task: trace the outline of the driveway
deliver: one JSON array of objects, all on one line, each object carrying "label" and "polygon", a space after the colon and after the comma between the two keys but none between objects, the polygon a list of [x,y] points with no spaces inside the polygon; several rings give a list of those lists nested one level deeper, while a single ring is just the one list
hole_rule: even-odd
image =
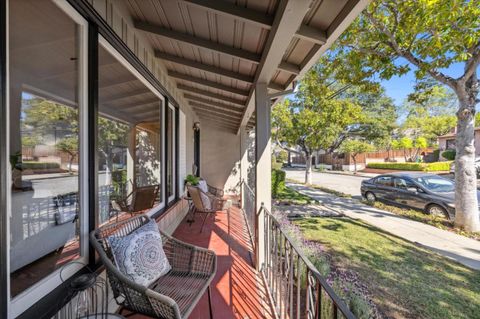
[{"label": "driveway", "polygon": [[321,205],[338,213],[341,213],[349,217],[362,220],[374,226],[443,255],[467,266],[474,269],[480,270],[480,241],[475,240],[444,230],[422,223],[411,220],[404,217],[369,206],[356,199],[350,198],[342,198],[311,188],[299,184],[287,183],[288,186],[319,201]]},{"label": "driveway", "polygon": [[[368,177],[353,176],[329,173],[312,172],[312,184],[323,186],[327,188],[349,194],[357,198],[361,198],[360,188],[362,180],[369,179]],[[300,183],[303,183],[305,179],[305,171],[298,169],[285,169],[286,173],[286,178],[297,181]]]}]

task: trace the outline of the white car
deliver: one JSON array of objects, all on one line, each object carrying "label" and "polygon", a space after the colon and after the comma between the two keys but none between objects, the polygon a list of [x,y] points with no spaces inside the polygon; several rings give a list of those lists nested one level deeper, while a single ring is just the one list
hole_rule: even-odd
[{"label": "white car", "polygon": [[[477,175],[477,178],[480,178],[480,157],[479,157],[475,159],[475,163],[474,163]],[[450,172],[451,174],[455,174],[455,165],[453,162],[450,166]]]}]

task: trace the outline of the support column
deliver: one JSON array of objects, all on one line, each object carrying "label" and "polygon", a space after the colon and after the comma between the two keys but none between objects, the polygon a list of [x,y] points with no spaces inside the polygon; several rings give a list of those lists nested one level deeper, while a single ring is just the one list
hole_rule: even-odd
[{"label": "support column", "polygon": [[[240,180],[246,183],[248,183],[248,134],[244,125],[240,130]],[[244,188],[242,184],[240,191],[241,193],[241,207],[244,208],[245,206]]]},{"label": "support column", "polygon": [[[136,126],[132,124],[130,127],[128,135],[128,142],[127,165],[127,181],[131,180],[134,186],[136,185],[136,169],[135,165],[136,161]],[[132,184],[128,183],[128,192],[132,192]]]},{"label": "support column", "polygon": [[[256,134],[255,133],[256,141],[255,145],[256,149],[256,174],[255,201],[256,213],[261,208],[262,202],[267,210],[271,211],[271,118],[271,104],[267,94],[267,83],[258,83],[255,88]],[[264,229],[264,211],[257,218],[256,233],[256,264],[257,270],[260,270],[264,261],[265,252],[264,249],[265,234]]]}]

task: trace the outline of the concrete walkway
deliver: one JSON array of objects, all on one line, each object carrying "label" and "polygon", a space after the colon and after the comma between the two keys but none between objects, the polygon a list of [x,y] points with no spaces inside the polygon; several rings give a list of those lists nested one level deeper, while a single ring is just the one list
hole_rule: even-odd
[{"label": "concrete walkway", "polygon": [[463,236],[422,223],[414,221],[392,213],[377,209],[362,203],[356,199],[342,198],[314,189],[299,184],[287,183],[288,186],[319,201],[324,206],[352,218],[359,219],[397,236],[418,244],[474,269],[480,270],[480,241],[467,238]]}]

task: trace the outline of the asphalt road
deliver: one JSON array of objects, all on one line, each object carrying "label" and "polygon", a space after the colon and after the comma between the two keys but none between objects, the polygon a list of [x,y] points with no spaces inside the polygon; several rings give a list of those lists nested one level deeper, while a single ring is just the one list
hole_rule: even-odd
[{"label": "asphalt road", "polygon": [[[312,172],[312,183],[316,185],[320,185],[333,190],[339,191],[344,193],[349,194],[355,197],[360,197],[361,195],[360,191],[361,181],[369,178],[367,177],[351,176],[347,175],[333,174],[326,173]],[[286,178],[297,181],[303,183],[305,179],[305,171],[298,169],[286,169]]]}]

